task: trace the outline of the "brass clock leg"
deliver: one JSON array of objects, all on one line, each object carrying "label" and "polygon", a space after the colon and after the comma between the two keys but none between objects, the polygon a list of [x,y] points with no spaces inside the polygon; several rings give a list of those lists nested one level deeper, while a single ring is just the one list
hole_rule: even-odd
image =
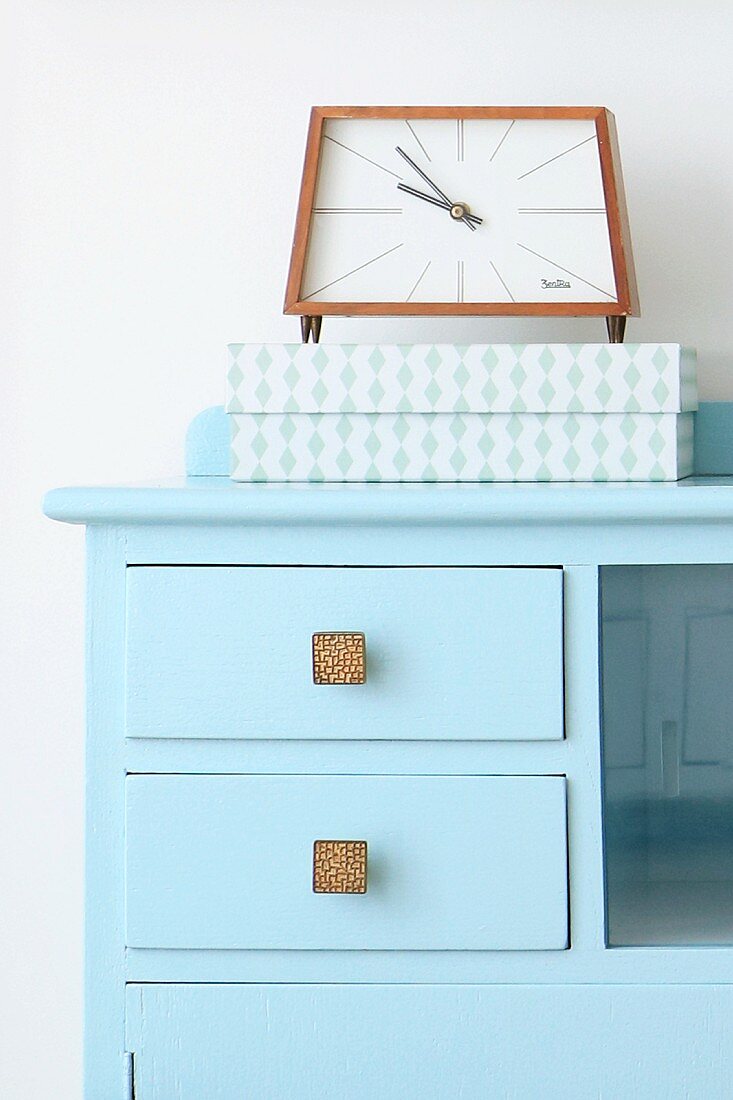
[{"label": "brass clock leg", "polygon": [[302,342],[307,343],[311,337],[316,344],[319,340],[322,322],[322,315],[301,315],[300,320]]},{"label": "brass clock leg", "polygon": [[623,343],[627,317],[622,315],[606,316],[606,321],[609,343]]}]

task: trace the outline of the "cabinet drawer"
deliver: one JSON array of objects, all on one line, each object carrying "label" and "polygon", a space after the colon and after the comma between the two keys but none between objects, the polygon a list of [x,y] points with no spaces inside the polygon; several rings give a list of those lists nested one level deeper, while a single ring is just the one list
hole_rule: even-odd
[{"label": "cabinet drawer", "polygon": [[141,984],[127,987],[127,1044],[135,1053],[135,1098],[142,1100],[438,1100],[718,1100],[729,1097],[733,1066],[733,988],[729,985],[427,985],[271,985]]},{"label": "cabinet drawer", "polygon": [[[312,949],[562,949],[568,945],[565,780],[563,776],[409,776],[133,775],[127,779],[127,945],[135,948]],[[361,894],[313,893],[313,843],[318,839],[367,841],[367,891]]]},{"label": "cabinet drawer", "polygon": [[[448,568],[195,567],[135,566],[128,568],[127,671],[127,736],[135,738],[550,740],[563,737],[562,570],[556,569]],[[366,683],[314,684],[311,637],[320,632],[362,632],[366,641]]]}]

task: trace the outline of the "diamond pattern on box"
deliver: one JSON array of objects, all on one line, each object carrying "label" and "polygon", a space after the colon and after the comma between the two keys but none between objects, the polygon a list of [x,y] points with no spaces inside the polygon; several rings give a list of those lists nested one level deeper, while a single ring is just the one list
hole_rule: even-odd
[{"label": "diamond pattern on box", "polygon": [[635,412],[666,413],[695,410],[697,403],[695,352],[671,343],[640,344],[392,345],[229,344],[228,413],[457,413],[560,413]]},{"label": "diamond pattern on box", "polygon": [[540,414],[415,413],[265,414],[232,414],[232,479],[259,482],[332,482],[651,481],[677,480],[692,473],[693,414]]}]

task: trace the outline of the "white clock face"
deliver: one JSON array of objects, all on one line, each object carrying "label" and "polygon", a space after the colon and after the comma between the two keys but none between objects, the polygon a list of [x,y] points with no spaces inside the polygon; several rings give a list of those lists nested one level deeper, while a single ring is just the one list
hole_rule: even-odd
[{"label": "white clock face", "polygon": [[400,119],[328,118],[324,121],[319,168],[300,298],[306,302],[472,303],[615,303],[617,298],[595,122],[581,119]]}]

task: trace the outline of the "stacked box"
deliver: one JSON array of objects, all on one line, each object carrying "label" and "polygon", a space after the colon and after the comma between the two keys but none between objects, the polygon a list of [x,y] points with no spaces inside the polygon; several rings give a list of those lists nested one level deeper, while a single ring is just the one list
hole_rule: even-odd
[{"label": "stacked box", "polygon": [[312,482],[672,481],[693,473],[693,413],[697,405],[695,353],[676,344],[403,345],[230,344],[227,407],[232,429],[232,479],[245,481]]}]

